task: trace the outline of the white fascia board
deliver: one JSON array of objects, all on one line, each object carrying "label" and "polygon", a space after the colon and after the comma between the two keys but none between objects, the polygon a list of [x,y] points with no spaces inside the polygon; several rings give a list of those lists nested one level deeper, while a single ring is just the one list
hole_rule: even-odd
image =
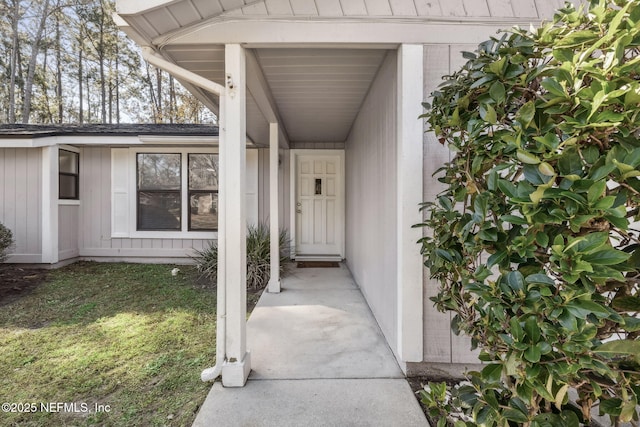
[{"label": "white fascia board", "polygon": [[112,16],[114,22],[120,30],[124,32],[130,39],[134,41],[137,45],[142,46],[149,44],[151,42],[146,38],[138,31],[133,27],[121,16],[117,13],[113,13]]},{"label": "white fascia board", "polygon": [[153,45],[218,43],[242,43],[246,46],[275,45],[282,46],[283,40],[288,44],[334,44],[339,45],[352,44],[456,44],[479,43],[499,30],[539,23],[537,20],[512,18],[471,19],[467,20],[442,18],[430,20],[422,18],[387,18],[383,19],[369,18],[356,19],[350,18],[324,18],[313,20],[291,17],[286,19],[270,17],[266,18],[244,17],[232,15],[210,20],[157,37],[152,41]]},{"label": "white fascia board", "polygon": [[12,139],[0,140],[0,148],[39,148],[51,146],[58,144],[53,140],[53,137],[40,137],[38,138],[20,138]]},{"label": "white fascia board", "polygon": [[149,11],[156,8],[168,6],[175,3],[178,3],[182,0],[116,0],[116,9],[117,13],[125,15],[131,15]]}]

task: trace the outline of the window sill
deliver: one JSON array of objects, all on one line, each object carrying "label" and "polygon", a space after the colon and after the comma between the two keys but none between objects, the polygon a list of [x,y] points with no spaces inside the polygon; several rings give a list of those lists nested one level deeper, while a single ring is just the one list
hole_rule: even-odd
[{"label": "window sill", "polygon": [[58,205],[77,206],[81,205],[80,204],[80,200],[70,199],[59,199],[58,201]]},{"label": "window sill", "polygon": [[115,238],[127,238],[150,239],[189,239],[206,240],[217,239],[218,235],[218,231],[207,231],[209,232],[201,231],[133,231],[127,236],[115,233],[110,237]]}]

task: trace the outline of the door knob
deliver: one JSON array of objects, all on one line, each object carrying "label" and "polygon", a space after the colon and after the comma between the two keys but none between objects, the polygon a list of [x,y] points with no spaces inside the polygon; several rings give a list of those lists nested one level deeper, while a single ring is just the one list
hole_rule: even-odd
[{"label": "door knob", "polygon": [[301,209],[297,209],[296,212],[298,213],[302,213],[302,210]]}]

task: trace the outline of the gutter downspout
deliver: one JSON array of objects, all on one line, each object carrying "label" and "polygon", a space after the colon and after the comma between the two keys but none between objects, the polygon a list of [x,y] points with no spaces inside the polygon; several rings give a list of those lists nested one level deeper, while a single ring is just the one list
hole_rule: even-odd
[{"label": "gutter downspout", "polygon": [[[220,111],[218,117],[219,131],[222,135],[225,131],[221,125],[224,112],[224,101],[225,87],[168,61],[159,55],[150,46],[143,46],[141,50],[143,58],[152,65],[165,71],[181,79],[216,95],[220,96]],[[201,374],[201,380],[205,382],[214,381],[221,373],[226,354],[226,275],[224,263],[218,262],[217,283],[217,311],[216,338],[216,362],[213,367],[204,369]],[[224,253],[226,246],[225,233],[218,233],[218,261],[220,260],[220,253]],[[218,211],[218,229],[224,230],[226,221],[224,209]],[[220,176],[224,176],[224,161],[220,161],[219,168]],[[225,206],[223,191],[219,196],[219,206]],[[224,150],[221,143],[219,149]]]}]

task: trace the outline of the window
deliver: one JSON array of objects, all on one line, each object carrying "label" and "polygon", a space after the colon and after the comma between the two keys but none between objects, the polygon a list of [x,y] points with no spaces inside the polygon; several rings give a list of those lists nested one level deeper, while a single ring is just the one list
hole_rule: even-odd
[{"label": "window", "polygon": [[137,230],[181,230],[181,154],[163,153],[137,153]]},{"label": "window", "polygon": [[217,155],[211,154],[188,154],[189,181],[188,185],[189,209],[189,230],[217,230],[218,208],[218,168]]},{"label": "window", "polygon": [[59,151],[59,199],[75,200],[79,200],[79,153],[61,149]]},{"label": "window", "polygon": [[189,231],[217,231],[218,173],[218,155],[210,153],[140,153],[136,153],[137,176],[137,231],[183,231],[183,224],[185,215]]}]

